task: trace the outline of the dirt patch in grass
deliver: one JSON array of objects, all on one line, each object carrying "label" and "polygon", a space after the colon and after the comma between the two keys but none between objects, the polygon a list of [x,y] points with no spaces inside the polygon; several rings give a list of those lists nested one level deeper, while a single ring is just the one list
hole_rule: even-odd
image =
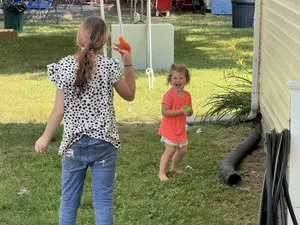
[{"label": "dirt patch in grass", "polygon": [[[249,155],[244,159],[237,170],[237,173],[241,176],[242,180],[241,184],[238,188],[244,191],[251,193],[254,199],[257,199],[251,203],[249,201],[249,207],[257,209],[257,216],[258,218],[262,191],[265,177],[266,163],[266,153],[264,152],[264,148],[262,144],[260,144],[256,150],[255,150]],[[256,225],[253,223],[248,223],[245,225]]]},{"label": "dirt patch in grass", "polygon": [[266,154],[262,145],[260,144],[256,150],[255,150],[243,160],[239,167],[238,172],[238,173],[242,178],[242,187],[251,189],[259,190],[259,192],[261,192],[265,174],[266,164]]}]

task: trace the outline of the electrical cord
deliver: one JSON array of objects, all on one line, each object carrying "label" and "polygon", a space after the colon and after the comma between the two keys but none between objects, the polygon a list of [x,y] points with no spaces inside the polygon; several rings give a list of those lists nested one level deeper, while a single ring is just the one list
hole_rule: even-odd
[{"label": "electrical cord", "polygon": [[[286,176],[286,172],[290,147],[290,130],[285,129],[279,134],[273,129],[270,133],[266,132],[267,156],[267,166],[261,199],[259,212],[258,225],[277,225],[279,221],[279,216],[280,214],[281,224],[285,225],[287,224],[286,205],[291,217],[292,221],[294,225],[298,225],[298,223],[293,209],[288,190],[288,186]],[[277,213],[279,209],[280,213]]]}]

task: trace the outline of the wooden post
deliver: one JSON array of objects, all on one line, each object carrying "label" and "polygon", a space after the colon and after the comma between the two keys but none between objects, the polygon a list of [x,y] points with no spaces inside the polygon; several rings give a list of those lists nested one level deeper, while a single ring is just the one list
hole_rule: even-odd
[{"label": "wooden post", "polygon": [[[290,124],[291,140],[289,162],[289,167],[288,171],[289,171],[288,177],[289,183],[289,190],[290,196],[295,214],[298,222],[300,219],[300,190],[299,192],[300,184],[300,81],[289,81],[288,86],[291,91],[290,108]],[[288,225],[294,225],[289,215]]]}]

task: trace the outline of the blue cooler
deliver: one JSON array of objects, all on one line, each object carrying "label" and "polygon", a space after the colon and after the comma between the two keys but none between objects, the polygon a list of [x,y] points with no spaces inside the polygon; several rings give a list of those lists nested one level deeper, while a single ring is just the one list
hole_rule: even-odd
[{"label": "blue cooler", "polygon": [[232,5],[231,0],[211,0],[211,14],[222,15],[231,15],[232,13]]}]

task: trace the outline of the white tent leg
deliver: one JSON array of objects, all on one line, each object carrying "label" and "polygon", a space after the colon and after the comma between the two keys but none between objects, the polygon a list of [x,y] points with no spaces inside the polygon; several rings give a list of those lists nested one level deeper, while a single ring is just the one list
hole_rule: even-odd
[{"label": "white tent leg", "polygon": [[[100,11],[101,17],[103,20],[104,22],[105,20],[105,15],[104,8],[104,4],[103,0],[100,0]],[[106,43],[103,47],[103,54],[106,58],[107,56],[107,47]]]},{"label": "white tent leg", "polygon": [[[120,32],[122,37],[124,37],[124,32],[122,22],[121,10],[120,5],[120,0],[116,0],[117,8],[118,17],[120,28]],[[131,106],[129,101],[128,104],[127,111],[130,112],[131,112]]]}]

